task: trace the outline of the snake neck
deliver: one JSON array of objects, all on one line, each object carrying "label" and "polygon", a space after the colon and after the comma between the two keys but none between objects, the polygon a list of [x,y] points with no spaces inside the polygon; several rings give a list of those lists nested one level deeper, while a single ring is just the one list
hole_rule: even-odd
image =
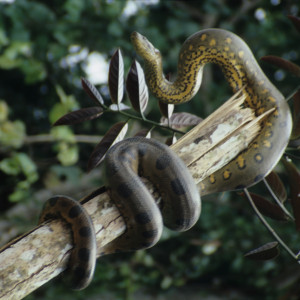
[{"label": "snake neck", "polygon": [[188,66],[190,70],[193,70],[191,74],[186,75],[184,66],[178,65],[178,73],[176,78],[174,82],[167,80],[163,73],[162,62],[161,60],[157,61],[145,61],[145,75],[147,83],[149,87],[152,92],[157,98],[163,102],[168,103],[174,103],[174,104],[186,102],[190,100],[197,92],[199,89],[201,84],[202,78],[203,65],[193,63],[189,66]]},{"label": "snake neck", "polygon": [[[173,82],[166,79],[163,73],[162,63],[161,61],[151,62],[145,62],[145,74],[148,86],[154,95],[163,102],[176,104],[186,102],[192,99],[199,90],[202,80],[203,69],[206,64],[210,63],[214,63],[220,66],[231,87],[235,92],[244,86],[247,81],[244,73],[228,60],[221,55],[216,58],[209,54],[199,54],[197,57],[196,53],[188,53],[185,51],[181,51],[180,57],[177,70],[178,70],[177,76]],[[249,86],[247,90],[249,94],[253,94],[252,90]]]},{"label": "snake neck", "polygon": [[275,102],[281,101],[282,96],[269,81],[261,70],[248,46],[237,36],[227,31],[211,29],[203,31],[195,34],[186,40],[181,49],[178,60],[177,77],[173,82],[168,81],[163,74],[162,63],[161,56],[155,56],[155,54],[145,56],[141,53],[145,63],[145,75],[149,88],[154,95],[163,102],[176,104],[186,102],[193,98],[199,89],[201,84],[204,64],[213,63],[219,65],[234,93],[245,86],[244,93],[246,96],[245,105],[254,109],[256,114],[259,115],[266,111],[267,108],[273,107]]}]

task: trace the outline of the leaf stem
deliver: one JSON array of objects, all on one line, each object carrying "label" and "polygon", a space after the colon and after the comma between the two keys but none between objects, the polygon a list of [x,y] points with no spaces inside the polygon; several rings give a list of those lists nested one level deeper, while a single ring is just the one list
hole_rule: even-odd
[{"label": "leaf stem", "polygon": [[300,85],[299,85],[292,91],[294,92],[290,93],[291,94],[284,99],[287,101],[287,102],[292,99],[292,98],[296,92],[300,89]]},{"label": "leaf stem", "polygon": [[277,204],[291,220],[295,221],[294,217],[290,214],[290,213],[285,207],[282,202],[281,202],[273,191],[272,189],[265,178],[264,177],[263,181],[268,190],[272,197],[275,201]]},{"label": "leaf stem", "polygon": [[[122,114],[122,115],[132,119],[138,120],[142,122],[146,122],[147,123],[163,129],[177,133],[182,135],[186,133],[185,132],[178,130],[175,129],[167,126],[162,125],[154,121],[152,121],[148,119],[136,116],[137,115],[133,115],[120,110],[117,111]],[[106,106],[106,110],[111,112],[115,112],[107,107]]]},{"label": "leaf stem", "polygon": [[295,254],[285,243],[278,235],[274,230],[269,224],[259,211],[254,203],[252,198],[250,194],[246,188],[245,187],[244,192],[250,204],[258,217],[263,224],[271,234],[292,257],[298,261],[298,263],[300,263],[298,259],[299,254],[295,255]]}]

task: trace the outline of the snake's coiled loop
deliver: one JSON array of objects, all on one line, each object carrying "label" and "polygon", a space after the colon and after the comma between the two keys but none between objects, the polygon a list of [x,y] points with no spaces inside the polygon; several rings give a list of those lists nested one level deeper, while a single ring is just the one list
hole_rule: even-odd
[{"label": "snake's coiled loop", "polygon": [[79,202],[69,197],[63,196],[56,196],[51,198],[46,202],[39,219],[39,224],[40,224],[48,220],[60,218],[64,220],[71,228],[73,239],[74,247],[72,251],[69,264],[71,276],[70,280],[72,289],[79,290],[84,288],[89,285],[93,277],[96,259],[96,238],[93,224],[91,218]]},{"label": "snake's coiled loop", "polygon": [[[124,234],[101,249],[103,255],[120,251],[128,251],[148,248],[156,244],[162,234],[163,223],[172,230],[182,231],[187,230],[195,224],[199,217],[201,209],[200,196],[196,185],[187,168],[181,160],[169,147],[155,140],[137,137],[122,141],[115,145],[106,153],[105,166],[108,192],[124,218],[126,225],[126,230]],[[87,286],[92,278],[96,260],[96,241],[92,222],[80,203],[66,197],[60,196],[49,199],[40,218],[40,223],[48,219],[61,217],[71,225],[74,239],[74,248],[71,255],[70,264],[74,289],[81,289]],[[153,197],[141,180],[140,175],[151,181],[162,196],[158,207]]]}]

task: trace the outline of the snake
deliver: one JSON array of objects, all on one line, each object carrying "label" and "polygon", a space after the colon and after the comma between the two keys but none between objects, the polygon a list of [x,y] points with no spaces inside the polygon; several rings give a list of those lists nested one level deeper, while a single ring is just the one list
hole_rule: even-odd
[{"label": "snake", "polygon": [[131,33],[131,40],[137,53],[144,61],[144,71],[147,84],[151,92],[162,102],[174,104],[180,104],[191,100],[198,91],[201,85],[203,69],[207,63],[213,63],[219,65],[224,74],[234,93],[240,90],[245,86],[243,93],[246,97],[244,106],[252,109],[257,117],[273,108],[274,112],[260,124],[260,132],[247,148],[228,164],[201,181],[201,195],[217,192],[237,190],[252,186],[261,180],[275,167],[282,155],[288,143],[292,126],[292,120],[290,110],[285,98],[275,86],[271,83],[258,64],[248,45],[237,35],[226,30],[212,28],[199,31],[189,37],[183,44],[180,50],[176,78],[172,83],[164,76],[162,66],[162,56],[159,50],[155,48],[147,38],[137,32]]},{"label": "snake", "polygon": [[55,196],[49,199],[45,204],[39,218],[38,224],[41,224],[47,221],[55,219],[63,219],[71,228],[73,235],[73,242],[75,246],[71,253],[70,262],[70,276],[71,288],[75,290],[79,290],[84,288],[89,285],[93,277],[95,267],[96,255],[96,238],[93,223],[89,215],[80,203],[72,198],[60,195],[62,196]]},{"label": "snake", "polygon": [[[274,110],[270,116],[262,121],[260,132],[247,148],[225,166],[203,180],[199,191],[192,176],[180,158],[167,146],[155,140],[138,137],[130,138],[117,143],[109,149],[104,160],[104,166],[107,191],[123,217],[127,227],[124,233],[101,249],[101,255],[122,251],[129,251],[149,248],[158,242],[162,232],[163,224],[171,229],[179,231],[187,230],[195,224],[200,216],[201,208],[200,196],[216,192],[242,189],[253,185],[265,177],[276,165],[288,143],[292,123],[290,111],[284,97],[269,80],[259,66],[247,44],[234,33],[220,29],[205,29],[190,36],[183,44],[179,54],[177,76],[173,82],[168,81],[163,74],[161,53],[141,34],[134,31],[130,37],[136,52],[144,61],[145,78],[150,91],[161,101],[167,103],[180,104],[191,100],[200,88],[203,68],[208,63],[214,63],[220,66],[234,93],[245,86],[242,92],[246,94],[245,107],[250,107],[259,116],[270,109]],[[79,202],[64,196],[57,196],[48,200],[40,218],[40,223],[52,218],[63,218],[72,228],[74,244],[69,264],[73,282],[73,289],[83,289],[89,284],[93,276],[96,258],[96,245],[92,221]],[[157,203],[141,179],[141,176],[151,181],[158,190],[162,198]]]},{"label": "snake", "polygon": [[[157,140],[140,137],[133,137],[122,141],[111,147],[106,154],[104,162],[105,178],[107,191],[116,206],[119,210],[126,224],[126,230],[121,236],[101,248],[100,256],[121,251],[132,251],[149,248],[157,243],[162,234],[163,224],[171,230],[179,231],[185,231],[191,228],[199,218],[201,210],[200,194],[191,174],[182,160],[167,146]],[[84,200],[80,202],[66,196],[57,196],[51,198],[46,202],[39,219],[39,224],[51,219],[60,218],[70,225],[73,236],[74,248],[69,262],[71,278],[71,289],[80,290],[88,286],[93,276],[96,258],[96,243],[93,224],[88,214],[81,204]],[[157,204],[153,196],[142,181],[142,177],[153,183],[161,198]]]}]

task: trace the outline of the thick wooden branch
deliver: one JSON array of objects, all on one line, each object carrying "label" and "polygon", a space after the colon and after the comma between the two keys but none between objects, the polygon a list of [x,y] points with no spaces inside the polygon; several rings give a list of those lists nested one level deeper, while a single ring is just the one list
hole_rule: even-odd
[{"label": "thick wooden branch", "polygon": [[[71,233],[66,225],[61,220],[55,220],[35,228],[21,237],[11,242],[0,249],[0,300],[21,299],[62,272],[66,267],[72,247]],[[254,115],[251,109],[240,108],[245,98],[235,99],[229,100],[221,107],[201,123],[181,138],[171,147],[183,160],[190,170],[197,183],[230,161],[241,151],[246,148],[251,141],[259,132],[259,121]],[[97,237],[98,257],[101,247],[121,235],[125,229],[125,224],[122,217],[106,192],[99,191],[90,196],[84,207],[91,216],[94,224]]]}]

